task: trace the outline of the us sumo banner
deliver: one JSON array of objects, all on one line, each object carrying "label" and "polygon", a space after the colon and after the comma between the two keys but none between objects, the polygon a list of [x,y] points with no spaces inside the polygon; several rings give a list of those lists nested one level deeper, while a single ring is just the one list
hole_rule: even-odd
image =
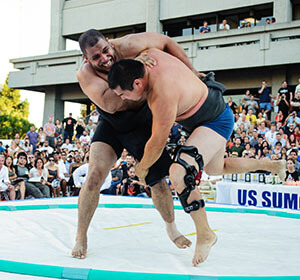
[{"label": "us sumo banner", "polygon": [[263,184],[255,184],[223,182],[218,182],[217,185],[216,202],[244,206],[249,206],[266,207],[296,210],[300,210],[300,186],[273,185]]}]

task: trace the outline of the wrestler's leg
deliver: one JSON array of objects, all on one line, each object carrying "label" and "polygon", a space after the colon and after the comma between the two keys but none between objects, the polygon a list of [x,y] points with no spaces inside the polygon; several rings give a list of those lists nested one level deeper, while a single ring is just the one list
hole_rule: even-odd
[{"label": "wrestler's leg", "polygon": [[166,229],[169,237],[175,244],[179,248],[185,248],[190,247],[192,243],[178,231],[175,222],[175,218],[173,204],[172,194],[169,186],[163,178],[161,181],[151,187],[152,200],[156,208],[160,214],[166,225]]},{"label": "wrestler's leg", "polygon": [[[197,233],[197,238],[195,251],[192,263],[196,266],[207,258],[211,248],[217,240],[215,233],[210,229],[204,207],[190,213],[195,225]],[[198,148],[198,153],[202,155],[204,163],[204,167],[214,157],[217,151],[224,148],[226,144],[226,140],[211,129],[204,127],[199,127],[193,132],[186,142],[186,146],[194,146]],[[181,194],[185,187],[185,184],[183,179],[186,174],[186,171],[182,165],[176,164],[172,164],[170,171],[170,179],[177,192]],[[188,204],[195,200],[201,200],[201,195],[199,191],[196,187],[191,193],[187,200]],[[198,166],[194,159],[186,154],[182,153],[180,157],[189,164],[198,167]]]},{"label": "wrestler's leg", "polygon": [[85,183],[80,192],[78,204],[78,220],[76,242],[72,252],[72,256],[76,258],[85,258],[87,249],[87,231],[91,220],[97,207],[99,199],[100,188],[111,169],[117,158],[116,154],[113,148],[107,144],[102,142],[93,142],[91,145],[89,157],[89,171],[87,179]]},{"label": "wrestler's leg", "polygon": [[268,171],[274,174],[278,174],[281,180],[284,181],[286,175],[285,171],[286,161],[284,160],[263,160],[259,159],[239,158],[227,158],[223,161],[225,150],[225,148],[219,150],[213,158],[204,168],[205,172],[209,175],[235,174],[245,173],[260,170]]}]

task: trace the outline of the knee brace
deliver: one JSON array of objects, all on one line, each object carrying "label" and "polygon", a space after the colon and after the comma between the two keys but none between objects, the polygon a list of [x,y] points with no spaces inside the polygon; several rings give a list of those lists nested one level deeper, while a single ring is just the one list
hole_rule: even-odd
[{"label": "knee brace", "polygon": [[178,146],[174,154],[174,162],[179,164],[183,166],[187,173],[184,177],[184,182],[186,187],[181,194],[177,194],[179,198],[183,208],[186,213],[190,213],[191,211],[195,211],[200,208],[204,208],[205,204],[203,198],[198,201],[194,201],[189,204],[188,205],[187,200],[191,192],[191,191],[195,189],[195,178],[198,173],[196,167],[187,163],[187,162],[180,158],[180,153],[185,153],[189,155],[195,159],[199,167],[199,171],[203,171],[203,162],[202,155],[198,153],[197,147],[193,146]]}]

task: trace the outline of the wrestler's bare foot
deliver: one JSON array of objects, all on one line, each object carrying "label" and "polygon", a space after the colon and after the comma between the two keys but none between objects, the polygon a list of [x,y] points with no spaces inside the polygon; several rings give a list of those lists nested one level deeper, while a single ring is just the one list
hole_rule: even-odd
[{"label": "wrestler's bare foot", "polygon": [[286,173],[286,160],[278,160],[274,165],[274,169],[272,171],[273,174],[277,174],[279,176],[280,180],[284,182],[285,181]]},{"label": "wrestler's bare foot", "polygon": [[72,251],[72,257],[80,259],[82,259],[86,258],[87,248],[87,240],[86,238],[84,239],[80,239],[76,240],[76,243]]},{"label": "wrestler's bare foot", "polygon": [[203,235],[201,235],[197,236],[197,241],[194,256],[192,262],[194,266],[196,266],[206,260],[209,254],[211,247],[216,243],[217,239],[217,238],[216,234],[212,231],[210,231],[210,232]]},{"label": "wrestler's bare foot", "polygon": [[174,221],[171,223],[165,223],[166,225],[166,230],[169,237],[179,249],[184,249],[191,246],[191,241],[181,234],[178,230],[176,225]]},{"label": "wrestler's bare foot", "polygon": [[174,240],[173,241],[176,246],[181,249],[184,249],[191,246],[192,242],[184,236],[182,235],[178,237]]}]

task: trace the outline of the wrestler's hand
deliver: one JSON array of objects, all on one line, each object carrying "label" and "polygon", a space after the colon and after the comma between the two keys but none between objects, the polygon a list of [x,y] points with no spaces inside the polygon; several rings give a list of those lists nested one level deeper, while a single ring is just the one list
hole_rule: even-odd
[{"label": "wrestler's hand", "polygon": [[197,72],[196,74],[199,79],[207,77],[205,76],[207,75],[201,72]]},{"label": "wrestler's hand", "polygon": [[139,56],[134,59],[142,63],[146,66],[147,66],[151,68],[156,65],[156,60],[151,57],[147,56],[147,54],[143,54]]},{"label": "wrestler's hand", "polygon": [[146,184],[145,179],[145,178],[148,174],[149,170],[147,169],[143,169],[141,165],[139,164],[141,163],[139,163],[135,165],[135,172],[137,177],[139,177],[139,181],[145,184]]}]

